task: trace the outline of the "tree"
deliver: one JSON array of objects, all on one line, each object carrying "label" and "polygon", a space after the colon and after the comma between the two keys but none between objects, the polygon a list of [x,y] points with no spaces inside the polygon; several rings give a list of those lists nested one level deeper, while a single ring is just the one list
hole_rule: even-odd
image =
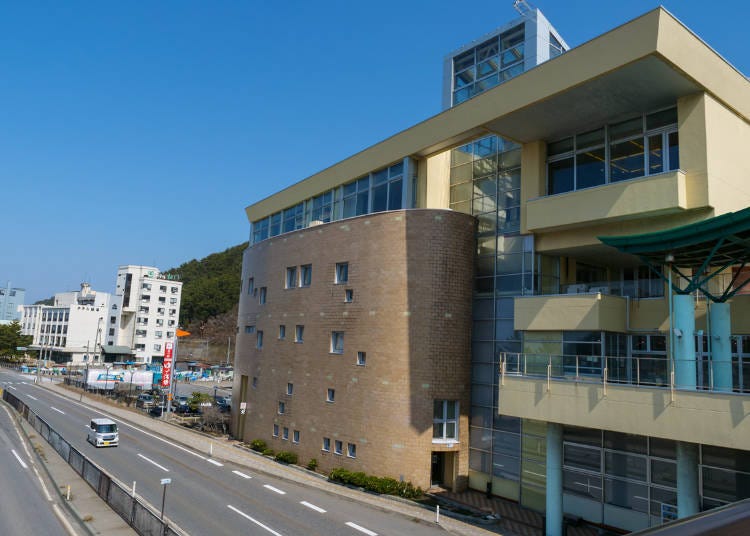
[{"label": "tree", "polygon": [[33,339],[31,336],[25,336],[21,335],[21,324],[17,321],[13,321],[12,323],[0,325],[0,355],[11,356],[15,356],[21,353],[16,350],[17,347],[24,347],[30,345]]}]

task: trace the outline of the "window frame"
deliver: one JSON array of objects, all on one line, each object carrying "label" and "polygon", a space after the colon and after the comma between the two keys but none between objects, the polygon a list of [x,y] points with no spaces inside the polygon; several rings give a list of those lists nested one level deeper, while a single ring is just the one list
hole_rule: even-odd
[{"label": "window frame", "polygon": [[345,331],[332,331],[330,341],[330,353],[340,355],[344,354],[344,343]]}]

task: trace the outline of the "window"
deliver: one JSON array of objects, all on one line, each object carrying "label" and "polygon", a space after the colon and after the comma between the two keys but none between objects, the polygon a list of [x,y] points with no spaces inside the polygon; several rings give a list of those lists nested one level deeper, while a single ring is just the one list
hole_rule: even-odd
[{"label": "window", "polygon": [[256,348],[261,349],[263,346],[263,331],[258,330],[256,335],[257,337],[256,344]]},{"label": "window", "polygon": [[288,440],[289,438],[289,428],[287,427],[283,427],[282,438],[284,440]]},{"label": "window", "polygon": [[[169,303],[172,305],[176,305],[178,300],[177,299],[177,298],[172,297],[174,298],[170,298]],[[160,300],[161,302],[161,297]]]},{"label": "window", "polygon": [[[165,308],[161,307],[157,308],[157,314],[162,315],[166,314],[165,313]],[[148,307],[147,310],[144,312],[148,313]]]},{"label": "window", "polygon": [[165,292],[167,291],[167,287],[164,285],[160,285],[159,290],[161,292]]},{"label": "window", "polygon": [[171,338],[174,337],[174,332],[172,331],[167,331],[166,334],[167,338]]},{"label": "window", "polygon": [[331,333],[331,353],[342,354],[344,351],[344,332],[337,332],[335,331]]},{"label": "window", "polygon": [[143,283],[142,285],[142,289],[150,291],[152,287],[151,284],[147,283]]},{"label": "window", "polygon": [[357,359],[356,364],[359,366],[365,366],[366,364],[366,353],[364,352],[357,352]]},{"label": "window", "polygon": [[157,352],[161,351],[161,344],[154,344],[153,347],[154,351],[158,351]]},{"label": "window", "polygon": [[438,441],[455,441],[458,437],[458,402],[450,400],[434,400],[433,430],[433,442]]},{"label": "window", "polygon": [[312,273],[312,265],[308,264],[309,265],[302,265],[300,268],[301,272],[300,275],[300,287],[309,287],[311,283]]},{"label": "window", "polygon": [[274,424],[273,427],[273,437],[278,437],[279,435],[279,426],[278,424]]},{"label": "window", "polygon": [[297,267],[286,267],[286,281],[285,288],[289,289],[297,287]]},{"label": "window", "polygon": [[299,430],[294,430],[293,433],[293,440],[292,438],[293,443],[299,443],[300,439],[300,434]]},{"label": "window", "polygon": [[254,278],[250,277],[249,279],[248,277],[248,287],[247,291],[248,295],[252,295],[254,291]]},{"label": "window", "polygon": [[267,287],[260,287],[259,292],[259,304],[266,304]]},{"label": "window", "polygon": [[335,401],[335,389],[329,388],[327,390],[327,396],[326,401],[332,403]]},{"label": "window", "polygon": [[302,325],[296,325],[295,328],[295,342],[298,343],[302,343],[303,341],[304,330],[304,326]]},{"label": "window", "polygon": [[337,263],[335,270],[335,283],[339,284],[348,282],[348,262],[344,262],[342,263]]},{"label": "window", "polygon": [[161,304],[166,304],[166,297],[160,296],[162,297],[158,297],[158,302]]},{"label": "window", "polygon": [[324,436],[321,449],[326,452],[330,452],[330,438]]},{"label": "window", "polygon": [[293,394],[293,383],[287,383],[287,387],[286,394],[290,396]]},{"label": "window", "polygon": [[135,332],[136,337],[146,337],[147,335],[147,330],[136,329]]},{"label": "window", "polygon": [[351,458],[356,458],[356,444],[348,443],[347,447],[347,456]]},{"label": "window", "polygon": [[158,338],[162,338],[163,334],[163,332],[159,330],[156,330],[155,333],[155,337]]},{"label": "window", "polygon": [[285,338],[285,325],[279,325],[279,332],[278,337],[280,340],[284,340]]},{"label": "window", "polygon": [[[156,326],[161,327],[164,325],[164,320],[162,319],[157,319],[155,320]],[[146,322],[144,323],[147,323],[147,318],[146,320],[145,318]]]},{"label": "window", "polygon": [[110,328],[109,331],[109,336],[114,336],[115,332],[115,328]]},{"label": "window", "polygon": [[547,179],[547,194],[551,195],[660,173],[679,169],[679,147],[677,129],[677,108],[668,109],[639,116],[548,144]]},{"label": "window", "polygon": [[284,414],[285,412],[285,402],[281,401],[279,401],[278,404],[278,414]]},{"label": "window", "polygon": [[171,289],[170,289],[172,294],[174,294],[178,293],[178,288],[176,287],[171,287]]},{"label": "window", "polygon": [[345,301],[346,303],[350,303],[353,302],[353,289],[346,289],[345,292]]},{"label": "window", "polygon": [[110,322],[111,324],[115,324],[116,322],[116,318],[115,316],[111,316],[110,318]]},{"label": "window", "polygon": [[258,383],[258,379],[257,377],[253,377],[252,380],[252,384],[251,384],[253,388],[257,388]]},{"label": "window", "polygon": [[334,447],[334,453],[338,455],[342,455],[343,451],[343,445],[342,441],[338,440],[335,440]]}]

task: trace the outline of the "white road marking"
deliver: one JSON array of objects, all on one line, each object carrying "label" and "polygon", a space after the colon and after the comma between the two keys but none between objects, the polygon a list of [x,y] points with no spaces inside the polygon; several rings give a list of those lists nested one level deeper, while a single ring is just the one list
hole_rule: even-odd
[{"label": "white road marking", "polygon": [[223,464],[217,461],[212,459],[208,459],[207,461],[217,466],[222,467],[223,465]]},{"label": "white road marking", "polygon": [[252,522],[266,530],[275,536],[282,536],[281,534],[275,531],[269,527],[260,522],[243,512],[231,505],[227,505],[229,509],[234,511]]},{"label": "white road marking", "polygon": [[306,501],[301,501],[300,505],[301,504],[320,513],[326,513],[326,510],[323,509],[317,506]]},{"label": "white road marking", "polygon": [[377,533],[360,526],[354,523],[350,522],[346,522],[345,524],[350,527],[363,533],[368,535],[369,536],[378,536]]},{"label": "white road marking", "polygon": [[51,406],[50,409],[51,409],[60,413],[64,415],[66,413],[61,410],[57,408]]},{"label": "white road marking", "polygon": [[137,455],[140,457],[145,460],[166,472],[169,472],[169,470],[152,460],[146,457],[139,453]]},{"label": "white road marking", "polygon": [[241,472],[236,470],[234,470],[231,472],[243,478],[247,479],[251,479],[252,477]]},{"label": "white road marking", "polygon": [[14,449],[11,450],[11,451],[18,461],[21,466],[25,469],[29,469],[28,468],[27,464],[23,461]]},{"label": "white road marking", "polygon": [[37,401],[39,400],[35,397],[31,395],[26,395],[30,398]]},{"label": "white road marking", "polygon": [[17,390],[17,388],[11,385],[8,386],[10,389]]},{"label": "white road marking", "polygon": [[283,495],[287,493],[283,491],[270,485],[265,484],[264,487],[272,491],[281,495]]}]

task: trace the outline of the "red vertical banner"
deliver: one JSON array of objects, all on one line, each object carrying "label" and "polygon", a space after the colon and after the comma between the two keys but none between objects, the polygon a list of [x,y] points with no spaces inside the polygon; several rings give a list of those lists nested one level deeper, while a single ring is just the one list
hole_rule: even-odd
[{"label": "red vertical banner", "polygon": [[171,382],[172,373],[173,365],[173,342],[166,342],[165,345],[164,356],[162,368],[162,372],[161,387],[169,387]]}]

